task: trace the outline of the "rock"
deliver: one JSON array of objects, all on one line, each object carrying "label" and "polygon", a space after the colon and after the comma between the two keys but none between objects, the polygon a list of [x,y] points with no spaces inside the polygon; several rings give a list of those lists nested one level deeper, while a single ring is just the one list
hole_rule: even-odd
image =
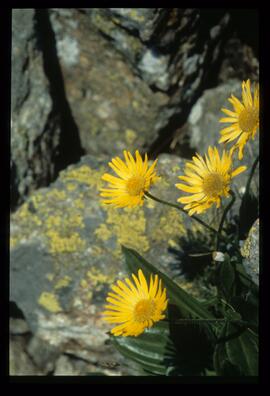
[{"label": "rock", "polygon": [[33,363],[30,358],[25,351],[25,339],[22,337],[10,337],[9,356],[9,374],[15,376],[38,375],[44,375]]},{"label": "rock", "polygon": [[[202,155],[206,153],[209,146],[215,145],[222,150],[224,146],[218,143],[220,136],[220,130],[224,128],[228,124],[220,124],[219,119],[225,115],[221,111],[222,106],[230,110],[231,106],[228,100],[232,93],[237,97],[241,99],[242,92],[241,81],[233,79],[215,88],[205,90],[203,94],[197,101],[192,108],[186,123],[182,129],[178,142],[177,152],[182,153],[187,146],[189,151],[193,153],[197,152]],[[254,141],[251,140],[246,146],[244,150],[244,158],[240,162],[235,155],[234,166],[235,168],[242,165],[246,165],[248,169],[234,179],[232,185],[240,196],[244,194],[248,176],[255,159],[259,153],[259,133],[257,133]],[[253,193],[258,197],[259,166],[257,167],[251,186]]]},{"label": "rock", "polygon": [[46,21],[46,10],[22,9],[14,9],[12,13],[12,68],[11,101],[11,203],[12,210],[28,196],[33,191],[39,187],[48,185],[56,176],[58,171],[73,162],[77,161],[82,153],[76,128],[66,101],[60,70],[54,47],[53,37]]},{"label": "rock", "polygon": [[59,125],[53,113],[53,102],[50,95],[50,85],[43,68],[43,55],[37,43],[35,13],[32,9],[17,9],[12,11],[12,72],[11,117],[11,146],[12,162],[11,166],[12,172],[12,204],[15,205],[23,200],[29,192],[40,186],[47,184],[54,174],[54,163],[52,159],[58,144],[59,132]]},{"label": "rock", "polygon": [[240,80],[246,80],[249,78],[253,81],[258,81],[259,77],[259,62],[256,56],[252,47],[244,43],[240,39],[234,38],[230,38],[224,47],[224,58],[221,65],[218,78],[218,81],[224,83],[233,78],[236,78]]},{"label": "rock", "polygon": [[27,346],[26,350],[28,354],[32,360],[39,369],[46,374],[53,372],[55,367],[55,362],[60,354],[60,350],[52,345],[52,346],[47,342],[36,336],[33,336],[30,340]]},{"label": "rock", "polygon": [[155,140],[151,147],[154,152],[158,152],[166,145],[186,117],[190,108],[202,90],[205,83],[209,79],[213,80],[211,73],[216,73],[215,68],[219,61],[220,51],[228,32],[230,17],[228,13],[208,11],[195,9],[180,9],[176,8],[170,9],[159,8],[153,9],[92,9],[87,12],[91,21],[115,48],[124,55],[126,61],[130,63],[134,73],[139,75],[153,90],[166,93],[169,97],[162,107],[162,111],[158,112],[154,126]]},{"label": "rock", "polygon": [[[57,181],[48,188],[38,189],[11,217],[11,276],[10,299],[15,302],[22,311],[34,335],[56,349],[75,356],[99,367],[99,362],[107,359],[115,362],[119,362],[119,355],[114,355],[110,346],[105,344],[110,326],[101,320],[101,312],[110,284],[117,278],[122,278],[125,273],[121,251],[121,244],[135,249],[147,259],[176,280],[185,288],[197,296],[206,292],[201,290],[196,283],[192,284],[180,276],[176,253],[179,248],[179,239],[188,238],[187,229],[195,234],[199,232],[206,237],[205,232],[187,216],[174,209],[149,200],[143,207],[132,209],[118,209],[101,206],[98,190],[102,186],[101,175],[108,169],[107,161],[86,155],[77,165],[71,166],[61,173]],[[177,157],[163,154],[159,157],[158,168],[161,179],[151,191],[162,198],[175,202],[180,192],[173,186],[177,181],[177,176],[183,167],[183,161]],[[43,370],[49,370],[44,365],[36,361]]]},{"label": "rock", "polygon": [[259,249],[259,218],[254,223],[250,230],[248,237],[244,242],[241,249],[241,253],[244,258],[243,263],[246,271],[253,281],[258,287],[259,283],[259,256],[260,258]]},{"label": "rock", "polygon": [[135,148],[149,147],[156,135],[154,128],[156,120],[162,108],[168,101],[168,96],[160,92],[154,93],[147,84],[136,75],[123,56],[116,51],[109,41],[100,34],[90,20],[88,16],[75,9],[66,10],[54,9],[50,11],[50,21],[55,34],[57,50],[69,103],[75,120],[79,128],[81,143],[85,151],[92,154],[98,154],[102,153],[111,154],[120,153],[126,147]]},{"label": "rock", "polygon": [[26,321],[22,319],[9,318],[9,328],[10,334],[15,335],[19,335],[28,334],[30,331],[29,327]]}]

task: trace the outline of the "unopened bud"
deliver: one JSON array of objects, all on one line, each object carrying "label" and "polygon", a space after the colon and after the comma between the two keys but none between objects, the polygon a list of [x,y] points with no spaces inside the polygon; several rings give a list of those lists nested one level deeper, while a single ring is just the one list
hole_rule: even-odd
[{"label": "unopened bud", "polygon": [[224,262],[225,260],[225,256],[222,252],[216,251],[214,252],[213,252],[212,256],[214,261],[220,262]]}]

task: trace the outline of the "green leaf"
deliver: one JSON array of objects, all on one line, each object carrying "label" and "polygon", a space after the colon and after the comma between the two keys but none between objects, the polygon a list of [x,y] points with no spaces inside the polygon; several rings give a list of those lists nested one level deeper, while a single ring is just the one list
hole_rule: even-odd
[{"label": "green leaf", "polygon": [[136,274],[141,268],[146,276],[150,277],[150,274],[157,274],[163,281],[165,287],[166,287],[169,300],[170,303],[178,306],[180,310],[183,317],[195,317],[203,319],[211,319],[215,318],[204,306],[193,297],[186,292],[166,275],[162,272],[156,269],[153,265],[148,262],[134,250],[122,246],[122,250],[125,256],[126,264],[129,271]]},{"label": "green leaf", "polygon": [[245,376],[254,376],[258,375],[258,336],[249,329],[245,329],[232,323],[226,322],[219,338],[226,340],[225,341],[217,344],[215,350],[213,358],[215,369],[218,375]]},{"label": "green leaf", "polygon": [[111,341],[118,350],[121,353],[126,357],[136,362],[146,371],[155,375],[166,375],[167,368],[173,366],[173,362],[175,357],[175,349],[169,335],[169,327],[167,322],[159,322],[153,327],[144,331],[144,333],[137,337],[111,337]]},{"label": "green leaf", "polygon": [[146,329],[144,333],[137,337],[111,337],[112,342],[119,352],[136,363],[147,372],[156,375],[199,375],[203,372],[205,368],[211,367],[211,362],[213,351],[213,346],[204,329],[197,325],[181,325],[162,321],[157,323],[151,329]]},{"label": "green leaf", "polygon": [[[226,350],[229,361],[233,364],[238,367],[242,375],[249,376],[254,376],[258,375],[258,336],[249,329],[247,329],[238,337],[232,339],[226,343]],[[232,332],[235,331],[236,326],[230,323],[228,326],[228,332]]]}]

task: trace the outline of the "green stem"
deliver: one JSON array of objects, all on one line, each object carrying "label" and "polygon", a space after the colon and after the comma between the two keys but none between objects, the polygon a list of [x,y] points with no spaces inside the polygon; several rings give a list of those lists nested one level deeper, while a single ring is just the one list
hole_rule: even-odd
[{"label": "green stem", "polygon": [[232,198],[230,202],[225,209],[222,216],[217,233],[216,250],[217,251],[219,250],[219,246],[221,237],[221,233],[223,229],[224,221],[225,223],[226,216],[228,212],[231,208],[235,201],[236,197],[233,191],[231,189],[230,194]]},{"label": "green stem", "polygon": [[252,166],[248,180],[246,186],[245,193],[244,195],[248,194],[250,187],[252,179],[258,163],[259,161],[259,157],[258,155],[254,162]]},{"label": "green stem", "polygon": [[250,327],[250,326],[254,327],[256,325],[252,323],[243,320],[235,319],[221,318],[217,318],[215,319],[178,319],[173,321],[164,319],[164,321],[166,321],[170,323],[179,324],[189,324],[200,323],[207,322],[205,323],[214,322],[225,322],[236,323]]},{"label": "green stem", "polygon": [[[158,202],[175,208],[188,215],[188,213],[181,207],[179,205],[168,202],[154,196],[148,192],[145,192],[145,196],[146,196],[151,199]],[[207,224],[196,216],[192,215],[191,218],[195,220],[202,225],[208,229],[216,234],[218,233],[218,231],[212,227]],[[222,235],[220,235],[220,238],[224,239]]]}]

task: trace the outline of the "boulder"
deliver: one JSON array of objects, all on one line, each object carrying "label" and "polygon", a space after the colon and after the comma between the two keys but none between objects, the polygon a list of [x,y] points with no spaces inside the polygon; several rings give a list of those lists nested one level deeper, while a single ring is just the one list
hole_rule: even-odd
[{"label": "boulder", "polygon": [[[39,187],[48,185],[56,176],[57,172],[68,164],[79,159],[81,152],[75,126],[66,103],[61,84],[61,75],[59,75],[59,68],[54,50],[54,44],[48,31],[46,23],[41,22],[37,11],[33,9],[13,9],[12,14],[12,39],[11,104],[11,205],[13,210],[20,203],[34,190]],[[48,63],[53,67],[53,78]],[[52,79],[57,79],[57,85]],[[63,133],[65,133],[65,138],[63,141]]]},{"label": "boulder", "polygon": [[259,218],[254,223],[250,230],[247,238],[244,242],[241,249],[242,256],[244,257],[243,262],[246,271],[250,276],[254,283],[258,286],[259,284],[259,246],[260,248],[259,241]]},{"label": "boulder", "polygon": [[[126,275],[121,252],[121,244],[136,249],[140,254],[176,280],[180,284],[196,296],[205,295],[205,288],[200,289],[196,283],[188,282],[181,274],[177,253],[180,248],[181,238],[186,241],[189,237],[187,230],[194,234],[198,233],[207,239],[204,230],[188,216],[172,208],[147,199],[143,207],[132,209],[122,209],[110,208],[101,204],[98,190],[103,184],[101,177],[104,172],[108,170],[107,161],[87,155],[78,164],[68,167],[50,187],[37,190],[11,217],[11,277],[10,300],[16,303],[23,313],[32,333],[41,342],[48,343],[48,353],[38,354],[35,358],[36,363],[43,371],[47,372],[54,368],[46,357],[54,356],[55,365],[60,353],[66,353],[104,368],[100,362],[109,361],[115,364],[119,361],[119,356],[107,342],[109,325],[101,319],[101,313],[110,284],[117,278],[122,278]],[[175,202],[180,192],[173,186],[177,181],[177,176],[183,167],[183,161],[177,157],[164,154],[159,157],[158,171],[161,178],[151,191],[159,197]],[[44,345],[37,347],[35,341],[28,346],[28,353],[34,356],[35,351],[45,349]]]}]

